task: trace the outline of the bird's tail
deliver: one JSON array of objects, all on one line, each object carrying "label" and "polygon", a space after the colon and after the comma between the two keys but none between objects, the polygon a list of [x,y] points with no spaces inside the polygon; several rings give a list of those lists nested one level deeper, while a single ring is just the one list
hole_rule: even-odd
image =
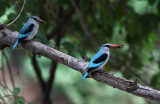
[{"label": "bird's tail", "polygon": [[19,40],[18,38],[12,49],[13,51],[17,45],[19,41]]},{"label": "bird's tail", "polygon": [[88,74],[88,72],[86,72],[81,79],[84,80]]}]

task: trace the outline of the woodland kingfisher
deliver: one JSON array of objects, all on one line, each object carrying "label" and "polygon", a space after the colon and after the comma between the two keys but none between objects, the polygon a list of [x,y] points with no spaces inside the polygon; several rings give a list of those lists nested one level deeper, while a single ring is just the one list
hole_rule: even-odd
[{"label": "woodland kingfisher", "polygon": [[17,40],[12,49],[13,50],[14,50],[18,43],[24,40],[30,40],[36,35],[39,28],[39,23],[46,23],[46,22],[42,20],[37,16],[31,16],[27,22],[25,23],[20,32],[17,38]]},{"label": "woodland kingfisher", "polygon": [[89,74],[94,71],[103,69],[103,66],[108,62],[110,54],[110,48],[119,48],[123,46],[123,45],[110,44],[106,43],[108,44],[104,44],[100,47],[100,51],[99,49],[98,53],[95,54],[92,58],[87,68],[87,71],[86,72],[81,79],[84,80],[88,75]]}]

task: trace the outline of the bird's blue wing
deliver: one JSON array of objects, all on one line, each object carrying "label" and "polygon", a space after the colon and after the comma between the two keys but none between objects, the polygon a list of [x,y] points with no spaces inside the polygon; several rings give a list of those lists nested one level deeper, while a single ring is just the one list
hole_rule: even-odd
[{"label": "bird's blue wing", "polygon": [[18,39],[24,38],[28,37],[33,30],[34,26],[35,25],[29,22],[27,22],[22,28],[19,34]]},{"label": "bird's blue wing", "polygon": [[108,54],[106,53],[102,53],[98,52],[97,54],[93,56],[89,64],[87,69],[89,70],[86,72],[90,72],[90,71],[95,69],[101,65],[107,60],[108,56]]},{"label": "bird's blue wing", "polygon": [[26,34],[30,32],[32,32],[33,28],[34,28],[34,24],[29,22],[27,22],[22,28],[20,32],[20,34]]},{"label": "bird's blue wing", "polygon": [[29,36],[31,32],[30,32],[26,34],[19,34],[18,39],[25,38]]}]

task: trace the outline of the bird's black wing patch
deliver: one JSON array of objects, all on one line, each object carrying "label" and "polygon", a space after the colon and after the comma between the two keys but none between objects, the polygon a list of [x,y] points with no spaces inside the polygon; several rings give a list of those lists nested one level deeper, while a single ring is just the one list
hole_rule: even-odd
[{"label": "bird's black wing patch", "polygon": [[[27,25],[23,27],[21,32],[19,33],[23,34],[26,34],[32,31],[34,27],[34,24],[30,24],[28,27]],[[23,30],[23,28],[24,28],[24,29]]]},{"label": "bird's black wing patch", "polygon": [[104,53],[106,54],[103,54],[98,58],[94,61],[92,62],[96,64],[99,63],[100,63],[106,60],[108,56],[108,54]]},{"label": "bird's black wing patch", "polygon": [[32,31],[34,27],[34,24],[32,24],[28,27],[29,28],[25,30],[23,34],[24,34],[28,33]]}]

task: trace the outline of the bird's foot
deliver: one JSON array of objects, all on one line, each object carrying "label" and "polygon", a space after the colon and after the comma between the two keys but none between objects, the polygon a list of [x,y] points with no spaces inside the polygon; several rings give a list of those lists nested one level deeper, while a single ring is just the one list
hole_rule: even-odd
[{"label": "bird's foot", "polygon": [[19,42],[20,44],[24,45],[30,40],[23,40]]},{"label": "bird's foot", "polygon": [[91,76],[94,76],[98,73],[103,73],[105,71],[100,70],[96,70],[92,72],[91,71]]},{"label": "bird's foot", "polygon": [[24,40],[20,42],[22,43],[20,44],[26,44],[24,43],[28,42],[28,40]]}]

